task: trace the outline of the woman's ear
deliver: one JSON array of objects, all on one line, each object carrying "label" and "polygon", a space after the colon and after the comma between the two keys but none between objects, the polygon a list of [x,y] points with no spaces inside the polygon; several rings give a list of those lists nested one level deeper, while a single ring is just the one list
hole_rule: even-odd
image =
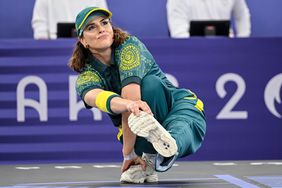
[{"label": "woman's ear", "polygon": [[84,48],[88,48],[89,47],[84,38],[85,37],[79,37],[79,40],[84,47]]}]

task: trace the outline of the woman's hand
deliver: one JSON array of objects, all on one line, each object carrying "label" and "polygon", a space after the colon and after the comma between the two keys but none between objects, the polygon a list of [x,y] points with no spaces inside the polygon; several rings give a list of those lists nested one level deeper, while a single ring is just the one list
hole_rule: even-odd
[{"label": "woman's hand", "polygon": [[146,162],[139,157],[137,155],[134,159],[128,160],[124,160],[121,168],[122,173],[130,168],[131,165],[141,165],[141,167],[145,172],[146,168]]},{"label": "woman's hand", "polygon": [[140,112],[140,110],[152,115],[152,112],[149,106],[146,102],[139,100],[137,101],[132,101],[128,103],[126,107],[128,111],[129,112],[133,113],[133,114],[138,116]]}]

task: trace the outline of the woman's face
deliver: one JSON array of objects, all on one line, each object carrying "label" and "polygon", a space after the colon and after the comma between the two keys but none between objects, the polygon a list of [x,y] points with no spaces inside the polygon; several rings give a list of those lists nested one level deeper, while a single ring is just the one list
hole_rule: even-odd
[{"label": "woman's face", "polygon": [[96,17],[87,24],[83,32],[83,36],[79,39],[86,48],[87,45],[89,49],[94,52],[97,51],[102,51],[107,49],[110,48],[113,42],[114,35],[112,26],[110,21],[108,18],[101,16],[97,16],[99,17]]}]

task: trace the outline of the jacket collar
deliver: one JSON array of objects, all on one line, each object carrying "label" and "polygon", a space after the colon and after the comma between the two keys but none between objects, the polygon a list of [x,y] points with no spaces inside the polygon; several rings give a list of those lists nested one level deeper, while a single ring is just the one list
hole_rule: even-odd
[{"label": "jacket collar", "polygon": [[106,70],[108,68],[115,65],[114,58],[114,53],[112,53],[111,59],[110,66],[103,64],[100,60],[99,61],[96,57],[92,56],[88,58],[88,63],[96,70],[100,73],[104,73]]}]

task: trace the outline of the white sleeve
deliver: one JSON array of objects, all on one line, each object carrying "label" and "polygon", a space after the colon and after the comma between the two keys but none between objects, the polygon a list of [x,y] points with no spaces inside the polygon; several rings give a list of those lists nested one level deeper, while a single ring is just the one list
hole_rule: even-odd
[{"label": "white sleeve", "polygon": [[186,3],[182,0],[168,0],[167,3],[167,18],[170,35],[173,38],[188,38],[189,36],[189,24],[190,20],[188,17],[189,13],[189,9]]},{"label": "white sleeve", "polygon": [[32,23],[33,33],[34,39],[48,39],[48,4],[47,0],[36,0],[35,3],[33,11]]},{"label": "white sleeve", "polygon": [[107,1],[105,0],[97,0],[95,6],[102,8],[108,9]]},{"label": "white sleeve", "polygon": [[245,0],[235,0],[234,3],[235,3],[234,6],[233,12],[232,12],[234,17],[236,34],[237,37],[249,37],[251,33],[251,27],[250,12],[246,3]]}]

